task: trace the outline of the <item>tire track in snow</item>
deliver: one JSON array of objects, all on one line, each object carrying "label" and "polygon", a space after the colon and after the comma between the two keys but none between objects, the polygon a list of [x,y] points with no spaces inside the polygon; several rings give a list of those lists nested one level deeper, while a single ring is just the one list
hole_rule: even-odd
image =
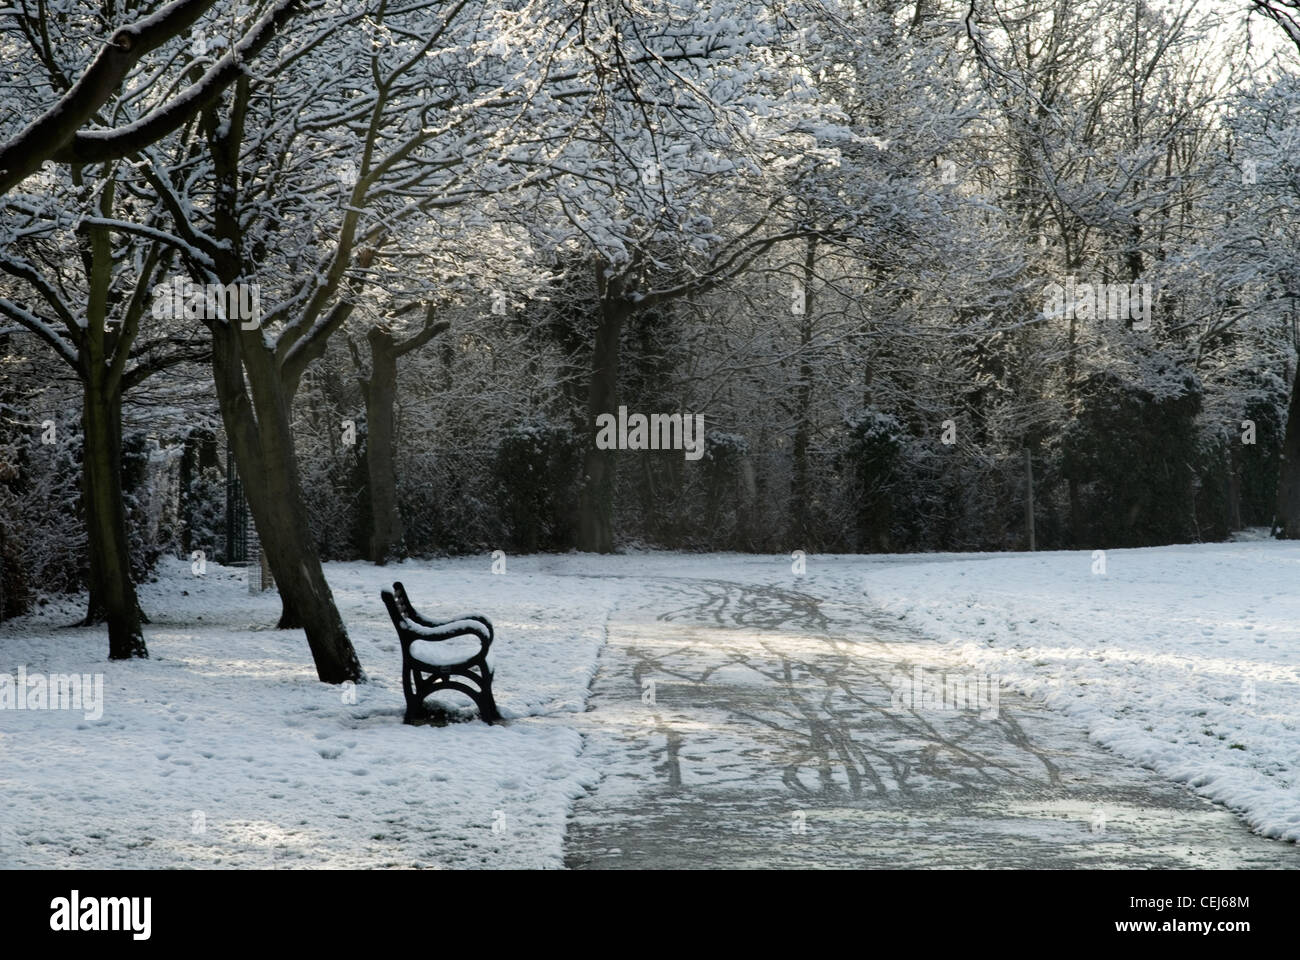
[{"label": "tire track in snow", "polygon": [[[629,593],[609,620],[608,639],[582,724],[590,756],[606,773],[598,788],[576,802],[566,838],[566,865],[577,868],[662,867],[1300,867],[1300,849],[1251,835],[1231,813],[1102,750],[1064,718],[1004,689],[996,720],[965,711],[919,711],[891,706],[891,676],[919,664],[928,672],[964,671],[951,651],[864,603],[827,603],[811,592],[717,579],[653,577]],[[653,702],[643,702],[647,681],[653,681]]]}]

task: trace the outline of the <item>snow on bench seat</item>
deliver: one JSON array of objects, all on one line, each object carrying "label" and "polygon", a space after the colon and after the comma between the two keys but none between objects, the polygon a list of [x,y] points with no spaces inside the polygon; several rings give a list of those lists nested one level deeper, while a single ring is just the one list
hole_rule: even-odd
[{"label": "snow on bench seat", "polygon": [[412,659],[429,666],[442,667],[463,663],[478,655],[482,648],[481,642],[474,637],[462,637],[439,641],[415,640],[410,644],[409,654]]}]

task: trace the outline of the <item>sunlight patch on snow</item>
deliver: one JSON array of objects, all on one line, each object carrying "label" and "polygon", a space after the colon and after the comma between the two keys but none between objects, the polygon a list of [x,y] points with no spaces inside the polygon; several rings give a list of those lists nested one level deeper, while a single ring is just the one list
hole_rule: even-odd
[{"label": "sunlight patch on snow", "polygon": [[1300,599],[1294,587],[1294,567],[1300,563],[1300,543],[1274,541],[1108,550],[1108,574],[1090,575],[1090,552],[935,557],[932,561],[871,568],[864,580],[866,596],[948,643],[970,665],[999,675],[1004,683],[1078,719],[1098,742],[1239,812],[1246,822],[1266,836],[1300,841],[1300,788],[1295,760],[1300,756]]}]

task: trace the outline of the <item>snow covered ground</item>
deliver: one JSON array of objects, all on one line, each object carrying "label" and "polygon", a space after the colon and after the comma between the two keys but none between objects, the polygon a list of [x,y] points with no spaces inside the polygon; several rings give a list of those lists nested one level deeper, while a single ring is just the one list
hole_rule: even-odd
[{"label": "snow covered ground", "polygon": [[[842,691],[866,713],[841,716],[848,737],[865,749],[907,714],[890,708],[885,656],[985,674],[1059,711],[1060,724],[1035,721],[1044,750],[1081,728],[1116,752],[1228,805],[1268,837],[1300,839],[1300,590],[1300,544],[1261,542],[1107,551],[1103,575],[1089,553],[807,557],[806,575],[795,576],[788,557],[661,553],[511,557],[506,576],[493,576],[488,556],[374,567],[363,563],[328,564],[327,575],[370,681],[355,694],[317,682],[302,632],[272,630],[280,606],[273,593],[249,597],[241,572],[211,565],[202,578],[172,559],[142,591],[151,661],[110,664],[103,630],[64,628],[82,612],[74,603],[50,603],[33,616],[0,625],[0,675],[103,674],[102,717],[86,711],[0,709],[0,867],[558,867],[563,865],[566,820],[577,798],[606,774],[613,785],[663,758],[615,755],[583,742],[602,726],[645,721],[641,668],[606,679],[608,716],[582,713],[612,618],[627,644],[685,643],[680,656],[721,659],[700,682],[723,696],[765,690],[745,641],[768,657],[810,663],[822,673],[795,676],[795,693],[812,680],[882,687]],[[509,723],[404,727],[397,641],[377,592],[394,578],[403,580],[418,608],[440,618],[481,611],[496,623],[497,699]],[[737,709],[731,700],[704,711],[687,673],[661,676],[660,710],[681,702],[683,730],[697,728],[708,756],[685,750],[666,767],[687,785],[701,764],[747,783],[761,776],[752,752],[727,746],[726,727],[709,719]],[[684,616],[725,628],[660,634]],[[902,641],[890,624],[922,630],[943,646]],[[808,738],[795,712],[779,751]],[[923,722],[941,732],[975,722],[960,716]],[[877,817],[888,819],[892,790],[882,788]],[[718,651],[693,650],[717,633]]]},{"label": "snow covered ground", "polygon": [[[180,561],[168,560],[142,592],[151,660],[110,664],[103,630],[62,628],[82,612],[73,604],[51,604],[34,616],[0,626],[0,674],[104,674],[104,704],[98,720],[85,711],[0,709],[0,867],[559,867],[565,821],[572,799],[598,776],[581,758],[581,737],[562,720],[583,708],[618,580],[582,590],[585,581],[565,578],[565,590],[512,557],[508,576],[493,576],[487,557],[375,568],[362,563],[328,565],[328,577],[370,683],[356,686],[356,703],[345,703],[345,690],[318,683],[302,631],[274,631],[279,605],[274,592],[249,597],[241,571],[210,565],[201,579]],[[482,609],[496,624],[497,700],[510,724],[454,723],[444,727],[403,726],[398,642],[377,591],[400,578],[423,613],[446,618]]]},{"label": "snow covered ground", "polygon": [[1074,718],[1096,740],[1118,753],[1230,807],[1264,836],[1300,841],[1300,543],[1257,540],[1232,543],[1105,551],[1105,574],[1089,552],[914,556],[899,564],[872,564],[857,581],[870,598],[942,640],[959,646],[964,662]]}]

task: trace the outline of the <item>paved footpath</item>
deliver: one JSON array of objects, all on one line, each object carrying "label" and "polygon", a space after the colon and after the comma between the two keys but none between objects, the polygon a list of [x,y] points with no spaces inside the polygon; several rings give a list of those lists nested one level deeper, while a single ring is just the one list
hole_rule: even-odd
[{"label": "paved footpath", "polygon": [[576,802],[566,837],[566,864],[573,868],[963,868],[1299,868],[1300,846],[1254,836],[1231,812],[1104,750],[1064,717],[1003,688],[996,719],[970,710],[919,710],[890,706],[894,676],[920,665],[926,673],[967,672],[942,644],[922,636],[865,602],[852,604],[816,596],[816,585],[788,587],[660,576],[638,580],[608,623],[608,640],[580,728],[604,776],[598,787]]}]

